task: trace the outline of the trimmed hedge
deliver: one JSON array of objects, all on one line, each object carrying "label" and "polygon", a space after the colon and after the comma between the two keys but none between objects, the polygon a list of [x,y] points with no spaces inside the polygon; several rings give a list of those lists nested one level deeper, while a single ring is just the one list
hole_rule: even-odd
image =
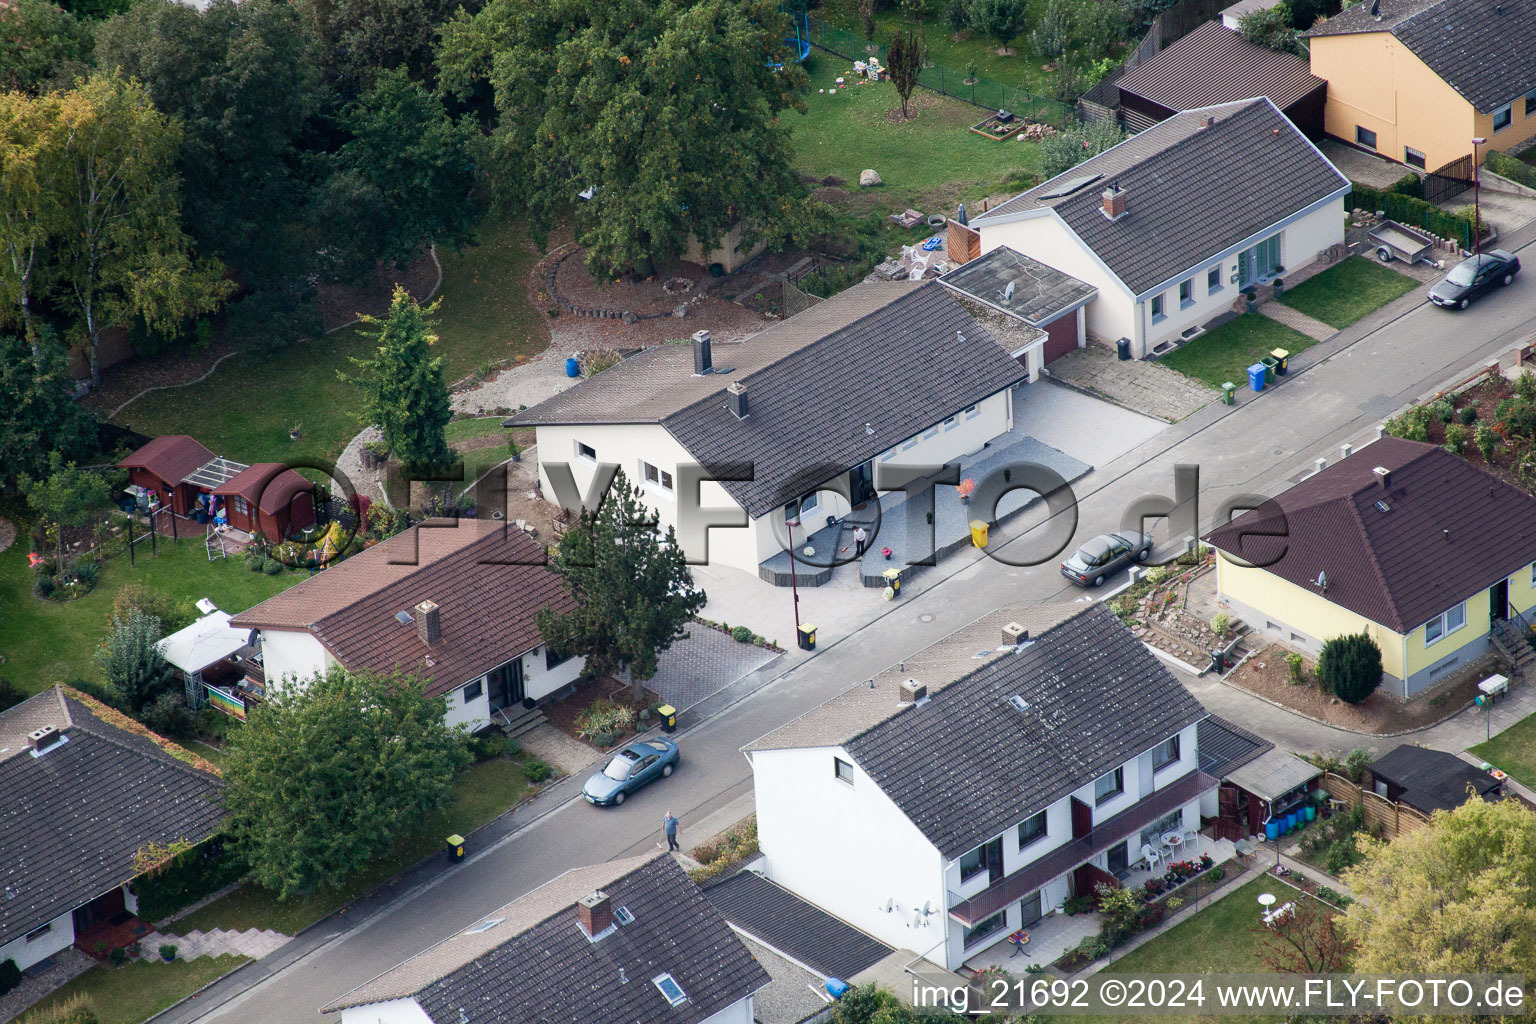
[{"label": "trimmed hedge", "polygon": [[1536,188],[1536,168],[1520,159],[1498,151],[1489,151],[1484,167],[1492,172],[1526,187]]},{"label": "trimmed hedge", "polygon": [[178,855],[160,871],[140,877],[135,883],[140,918],[151,922],[165,919],[185,907],[237,881],[247,873],[246,865],[225,840],[216,836]]},{"label": "trimmed hedge", "polygon": [[1385,192],[1354,182],[1352,192],[1346,198],[1347,210],[1361,209],[1383,211],[1389,219],[1428,231],[1435,235],[1460,241],[1464,248],[1472,247],[1472,219],[1453,214],[1423,200],[1397,192]]}]

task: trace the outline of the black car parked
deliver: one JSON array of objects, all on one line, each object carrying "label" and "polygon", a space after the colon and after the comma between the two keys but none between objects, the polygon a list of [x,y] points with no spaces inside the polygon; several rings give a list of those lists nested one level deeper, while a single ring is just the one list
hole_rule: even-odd
[{"label": "black car parked", "polygon": [[1496,249],[1467,259],[1456,266],[1427,293],[1430,301],[1441,307],[1465,309],[1473,299],[1494,287],[1511,284],[1521,265],[1518,257],[1504,250]]}]

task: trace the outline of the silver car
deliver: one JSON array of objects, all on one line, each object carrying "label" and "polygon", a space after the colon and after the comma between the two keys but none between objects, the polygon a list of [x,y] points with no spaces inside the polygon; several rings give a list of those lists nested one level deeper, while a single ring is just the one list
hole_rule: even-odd
[{"label": "silver car", "polygon": [[1123,531],[1117,533],[1097,536],[1079,547],[1060,567],[1061,573],[1077,585],[1099,587],[1110,576],[1134,562],[1143,562],[1148,558],[1153,545],[1151,539],[1136,531]]}]

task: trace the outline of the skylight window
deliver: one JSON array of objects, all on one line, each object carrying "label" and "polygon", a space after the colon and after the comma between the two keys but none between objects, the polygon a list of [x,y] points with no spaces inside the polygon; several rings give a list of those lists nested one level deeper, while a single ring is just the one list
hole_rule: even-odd
[{"label": "skylight window", "polygon": [[396,620],[403,625],[412,625],[414,622],[414,617],[410,612],[401,610],[395,614]]},{"label": "skylight window", "polygon": [[670,973],[664,973],[653,978],[653,983],[673,1007],[679,1006],[686,1002],[688,997]]},{"label": "skylight window", "polygon": [[1020,695],[1015,694],[1008,698],[1009,703],[1018,711],[1023,712],[1027,711],[1030,706],[1028,701]]},{"label": "skylight window", "polygon": [[464,934],[469,935],[479,934],[487,931],[502,923],[506,919],[502,918],[490,918],[468,929]]},{"label": "skylight window", "polygon": [[624,926],[631,924],[635,921],[635,917],[631,911],[626,906],[620,906],[615,908],[613,915],[614,919],[619,925]]}]

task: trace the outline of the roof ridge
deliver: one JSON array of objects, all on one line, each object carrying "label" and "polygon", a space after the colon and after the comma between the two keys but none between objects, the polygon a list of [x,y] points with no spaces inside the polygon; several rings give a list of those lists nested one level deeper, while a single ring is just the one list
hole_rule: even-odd
[{"label": "roof ridge", "polygon": [[[1350,498],[1347,502],[1348,512],[1358,532],[1374,575],[1377,588],[1383,595],[1388,608],[1395,620],[1401,622],[1403,618],[1395,596],[1385,583],[1387,575],[1377,556],[1374,544],[1356,502],[1352,499],[1355,492],[1351,492]],[[1410,460],[1410,465],[1418,459]]]},{"label": "roof ridge", "polygon": [[[174,767],[200,778],[211,776],[222,779],[222,774],[214,765],[166,737],[162,736],[116,709],[81,691],[71,689],[65,700],[75,700],[86,710],[90,718],[102,727],[99,731],[88,724],[74,722],[71,714],[71,726],[78,725],[85,732],[102,741],[139,756],[155,756],[125,739],[130,736],[147,741],[155,748],[155,755],[160,755]],[[100,715],[93,704],[112,715],[120,716],[126,723],[139,726],[145,731],[141,735]],[[210,766],[205,770],[178,757],[172,749],[181,751],[198,762]]]}]

